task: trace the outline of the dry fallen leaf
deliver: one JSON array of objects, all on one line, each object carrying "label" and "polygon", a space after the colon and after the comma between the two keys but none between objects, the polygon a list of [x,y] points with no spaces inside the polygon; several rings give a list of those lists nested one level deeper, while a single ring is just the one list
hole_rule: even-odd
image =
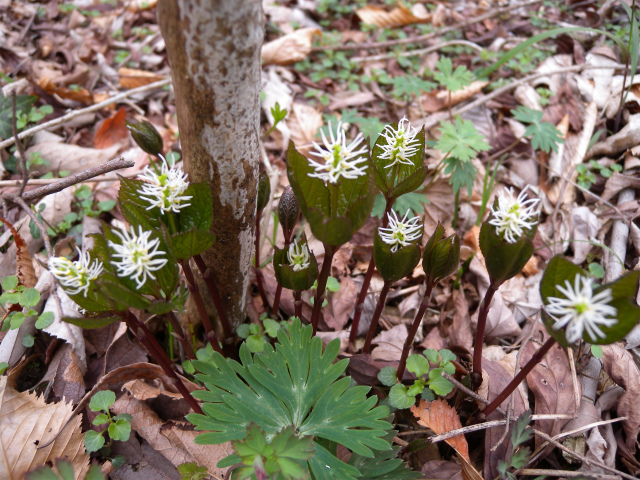
[{"label": "dry fallen leaf", "polygon": [[415,23],[426,23],[431,20],[431,16],[427,11],[423,4],[416,4],[410,10],[402,4],[389,12],[385,8],[368,5],[355,12],[363,23],[376,26],[380,28],[389,28],[400,27]]},{"label": "dry fallen leaf", "polygon": [[84,437],[80,428],[82,419],[77,415],[52,444],[39,450],[37,448],[43,437],[57,431],[62,425],[66,416],[72,412],[72,405],[63,402],[47,404],[43,398],[27,392],[18,392],[7,385],[7,377],[3,375],[0,379],[0,478],[9,480],[14,479],[22,479],[28,471],[41,466],[58,458],[64,458],[70,461],[74,467],[75,478],[80,479],[84,477],[89,468],[89,457],[84,450]]},{"label": "dry fallen leaf", "polygon": [[62,98],[81,103],[85,105],[90,105],[95,103],[91,94],[85,87],[80,87],[76,89],[72,89],[60,86],[56,86],[49,78],[45,77],[38,80],[38,85],[49,94],[55,94]]},{"label": "dry fallen leaf", "polygon": [[120,85],[124,88],[129,89],[135,88],[165,79],[166,77],[155,73],[137,69],[122,67],[118,71]]},{"label": "dry fallen leaf", "polygon": [[95,148],[100,149],[108,148],[120,142],[129,136],[128,130],[125,124],[126,112],[125,107],[121,107],[115,114],[104,121],[96,133],[94,141]]},{"label": "dry fallen leaf", "polygon": [[[48,165],[41,165],[35,168],[39,174],[44,174],[50,171],[68,170],[72,174],[100,165],[114,158],[121,146],[117,145],[101,150],[81,147],[76,145],[46,141],[34,145],[27,150],[27,154],[40,153],[41,157],[48,162]],[[71,192],[68,188],[66,191]]]},{"label": "dry fallen leaf", "polygon": [[316,134],[323,124],[322,114],[314,107],[298,103],[294,103],[290,113],[285,120],[290,130],[291,140],[295,145],[298,151],[306,156],[311,149]]},{"label": "dry fallen leaf", "polygon": [[[423,399],[418,406],[412,406],[410,410],[418,420],[419,424],[431,429],[437,434],[446,433],[457,429],[462,428],[461,422],[456,410],[443,400],[436,400],[432,402],[426,402]],[[469,462],[470,460],[468,447],[468,443],[463,435],[458,435],[449,439],[445,440],[450,446],[454,448],[459,455]]]},{"label": "dry fallen leaf", "polygon": [[277,64],[278,65],[289,65],[304,60],[311,51],[313,37],[317,35],[321,35],[321,30],[314,28],[302,28],[275,40],[267,43],[262,48],[262,57],[263,65]]}]

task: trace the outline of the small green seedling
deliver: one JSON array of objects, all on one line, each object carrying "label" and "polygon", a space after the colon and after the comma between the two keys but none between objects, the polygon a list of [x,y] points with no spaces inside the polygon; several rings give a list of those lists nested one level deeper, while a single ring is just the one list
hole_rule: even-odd
[{"label": "small green seedling", "polygon": [[84,442],[86,451],[90,453],[100,450],[105,444],[106,441],[104,435],[107,431],[110,441],[114,440],[126,442],[129,438],[131,431],[131,424],[132,416],[128,414],[123,414],[112,416],[109,409],[114,403],[116,398],[114,392],[107,390],[96,393],[91,399],[89,405],[90,410],[94,412],[102,412],[96,416],[92,423],[97,426],[102,425],[107,425],[99,432],[92,430],[86,431]]},{"label": "small green seedling", "polygon": [[265,337],[266,335],[271,338],[276,338],[278,331],[282,328],[286,329],[289,325],[287,321],[279,322],[267,317],[267,313],[263,313],[260,319],[262,325],[255,323],[239,325],[236,330],[238,336],[246,340],[247,346],[252,353],[262,352],[264,348],[267,339]]},{"label": "small green seedling", "polygon": [[[35,325],[37,329],[43,329],[48,327],[53,322],[54,318],[53,312],[45,312],[39,315],[37,311],[32,308],[38,304],[40,300],[40,294],[36,288],[27,288],[19,284],[19,280],[17,276],[8,276],[3,278],[1,283],[3,292],[0,296],[0,303],[5,310],[9,304],[20,306],[17,308],[8,308],[10,312],[1,327],[1,331],[14,330],[19,329],[27,318],[37,316]],[[25,335],[22,342],[27,348],[33,346],[34,340],[32,335]]]}]

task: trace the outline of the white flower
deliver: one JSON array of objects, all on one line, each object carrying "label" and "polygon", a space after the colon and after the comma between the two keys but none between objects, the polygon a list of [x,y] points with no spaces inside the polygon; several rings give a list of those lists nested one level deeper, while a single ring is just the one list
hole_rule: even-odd
[{"label": "white flower", "polygon": [[389,228],[379,228],[378,231],[381,238],[386,244],[391,245],[391,252],[396,252],[399,246],[407,246],[421,237],[423,230],[423,226],[418,216],[414,217],[409,220],[407,218],[410,211],[408,210],[403,218],[399,220],[393,208],[388,214]]},{"label": "white flower", "polygon": [[138,234],[136,235],[134,228],[130,227],[130,232],[115,230],[113,231],[122,241],[121,245],[108,241],[109,245],[115,252],[112,256],[121,258],[116,262],[111,262],[118,270],[117,274],[121,277],[130,277],[135,280],[138,288],[142,288],[146,282],[148,277],[154,280],[156,277],[151,273],[160,269],[166,265],[168,261],[166,258],[152,258],[154,257],[164,255],[166,252],[158,250],[159,242],[158,238],[149,241],[151,231],[143,231],[142,227],[138,227]]},{"label": "white flower", "polygon": [[[409,165],[414,165],[410,158],[418,151],[419,141],[416,137],[419,131],[414,127],[411,126],[407,118],[403,117],[398,123],[397,130],[394,130],[391,125],[387,125],[381,135],[387,140],[387,145],[380,145],[384,152],[379,158],[391,161],[385,168],[389,168],[398,163]],[[406,128],[403,122],[407,122]]]},{"label": "white flower", "polygon": [[496,227],[496,233],[499,235],[503,233],[505,240],[509,243],[515,243],[522,235],[525,228],[529,230],[537,224],[537,205],[540,199],[525,199],[528,186],[514,199],[513,189],[509,188],[500,192],[498,198],[498,208],[492,207],[492,217],[488,223]]},{"label": "white flower", "polygon": [[79,259],[73,262],[63,257],[53,257],[48,260],[48,266],[50,271],[69,295],[76,295],[82,292],[85,298],[92,281],[98,277],[103,270],[103,266],[101,262],[97,260],[91,261],[88,251],[83,255],[81,251],[77,248]]},{"label": "white flower", "polygon": [[178,167],[169,168],[165,160],[163,158],[160,176],[150,166],[146,166],[140,179],[147,181],[138,192],[142,198],[151,204],[146,210],[158,207],[162,213],[170,211],[178,213],[180,209],[190,205],[187,201],[193,197],[183,195],[189,185],[186,174]]},{"label": "white flower", "polygon": [[585,329],[592,339],[599,337],[604,338],[607,337],[597,325],[603,325],[609,327],[617,323],[617,318],[611,318],[617,315],[616,308],[608,304],[613,299],[611,289],[606,289],[593,296],[592,281],[576,273],[574,287],[566,279],[565,287],[555,286],[566,298],[548,297],[545,310],[555,318],[556,322],[553,326],[554,331],[566,327],[565,335],[568,342],[573,344],[581,338]]},{"label": "white flower", "polygon": [[287,258],[290,265],[292,265],[294,271],[300,271],[306,269],[310,264],[310,260],[308,247],[305,243],[302,246],[298,245],[297,240],[294,240],[294,242],[290,244],[287,254]]},{"label": "white flower", "polygon": [[367,164],[367,156],[361,156],[367,153],[367,148],[364,146],[357,150],[356,149],[364,140],[362,133],[359,133],[355,140],[348,146],[344,129],[339,121],[335,137],[329,122],[329,128],[330,140],[328,140],[322,130],[321,133],[324,145],[324,148],[314,141],[313,144],[316,150],[310,152],[311,155],[322,158],[325,163],[320,163],[310,159],[309,160],[310,165],[315,169],[314,173],[309,174],[310,177],[319,178],[326,182],[333,183],[337,183],[340,177],[347,179],[353,179],[366,174]]}]

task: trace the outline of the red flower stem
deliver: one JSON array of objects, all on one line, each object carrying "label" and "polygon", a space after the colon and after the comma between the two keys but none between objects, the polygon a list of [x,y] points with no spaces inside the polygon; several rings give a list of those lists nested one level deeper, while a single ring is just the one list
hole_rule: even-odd
[{"label": "red flower stem", "polygon": [[127,309],[121,316],[129,328],[143,345],[144,345],[149,353],[163,370],[171,379],[176,388],[185,399],[195,413],[204,414],[199,404],[186,387],[171,366],[171,363],[165,352],[152,334],[143,322]]},{"label": "red flower stem", "polygon": [[411,328],[404,345],[397,371],[397,379],[401,382],[406,366],[406,362],[413,343],[413,341],[430,302],[433,288],[435,284],[431,282],[427,282],[426,290],[417,313],[415,317]]},{"label": "red flower stem", "polygon": [[230,339],[235,335],[231,327],[228,319],[219,293],[209,267],[205,263],[200,255],[195,255],[193,258],[202,275],[208,289],[217,311],[223,330],[226,339]]},{"label": "red flower stem", "polygon": [[255,269],[256,279],[258,290],[262,300],[265,310],[269,308],[269,304],[264,287],[264,280],[262,272],[260,266],[260,225],[262,214],[261,210],[256,213],[256,227],[254,244],[255,246]]},{"label": "red flower stem", "polygon": [[188,261],[188,260],[180,262],[186,277],[188,289],[193,296],[195,303],[203,324],[208,341],[216,352],[222,353],[217,337],[213,329],[204,303]]},{"label": "red flower stem", "polygon": [[312,314],[311,322],[313,329],[313,335],[316,335],[321,310],[325,292],[327,280],[329,276],[331,269],[332,260],[335,252],[339,247],[336,247],[325,245],[325,253],[322,268],[317,281],[318,282],[317,287]]},{"label": "red flower stem", "polygon": [[173,327],[174,333],[176,337],[182,346],[186,356],[188,359],[192,360],[197,359],[191,343],[189,339],[185,334],[179,321],[175,314],[172,311],[167,314],[171,325]]},{"label": "red flower stem", "polygon": [[515,390],[537,364],[539,364],[552,347],[556,344],[556,340],[551,336],[535,353],[523,368],[518,373],[512,381],[507,386],[482,412],[486,416],[488,415],[498,408],[503,401],[508,398],[511,393]]},{"label": "red flower stem", "polygon": [[294,291],[294,300],[295,312],[295,316],[301,319],[302,311],[302,306],[301,291]]},{"label": "red flower stem", "polygon": [[371,322],[369,329],[362,352],[366,354],[370,353],[370,349],[372,340],[375,332],[377,328],[378,322],[385,304],[386,298],[392,282],[385,281],[378,300]]},{"label": "red flower stem", "polygon": [[473,368],[472,373],[479,375],[480,380],[482,377],[482,350],[486,325],[487,316],[490,308],[493,297],[499,286],[495,286],[491,283],[487,290],[479,311],[477,329],[474,345]]},{"label": "red flower stem", "polygon": [[[277,284],[272,309],[272,313],[277,317],[279,310],[279,305],[282,291],[282,287],[279,283]],[[283,233],[285,237],[284,249],[286,250],[289,248],[291,241],[291,231],[287,232],[286,233],[283,228]]]},{"label": "red flower stem", "polygon": [[[350,347],[353,351],[353,346],[357,337],[358,328],[362,312],[364,309],[364,304],[372,277],[375,270],[375,263],[373,253],[372,254],[369,265],[367,270],[358,296],[351,328],[349,341]],[[393,198],[387,198],[385,210],[382,219],[381,227],[386,227],[388,223],[388,214],[390,211],[393,204]]]}]

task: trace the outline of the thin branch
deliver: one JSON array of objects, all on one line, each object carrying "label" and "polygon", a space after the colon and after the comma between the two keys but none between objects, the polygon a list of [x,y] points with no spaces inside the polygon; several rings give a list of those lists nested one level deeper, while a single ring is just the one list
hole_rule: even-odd
[{"label": "thin branch", "polygon": [[543,478],[550,477],[586,478],[593,478],[599,480],[615,480],[619,478],[617,475],[611,475],[601,474],[590,472],[586,475],[585,472],[577,471],[558,470],[542,469],[521,469],[518,473],[525,476],[542,476]]},{"label": "thin branch", "polygon": [[[477,401],[487,406],[490,403],[489,400],[483,398],[475,392],[471,390],[459,382],[453,377],[446,372],[442,372],[442,376],[448,380],[456,386],[460,390],[464,393],[473,398]],[[503,414],[505,414],[504,410],[498,407],[497,411]]]},{"label": "thin branch", "polygon": [[39,230],[43,239],[47,253],[49,258],[52,258],[54,255],[50,239],[47,233],[47,229],[37,217],[31,208],[25,201],[22,197],[12,194],[4,194],[2,197],[7,200],[12,202],[17,205],[21,207],[24,212],[28,215],[35,224]]},{"label": "thin branch", "polygon": [[[171,79],[167,78],[159,81],[123,92],[112,97],[102,102],[95,104],[83,109],[75,110],[65,115],[44,123],[40,124],[22,132],[17,137],[21,139],[33,134],[44,129],[47,129],[61,125],[72,119],[84,114],[97,111],[105,107],[118,102],[130,96],[165,86],[171,83]],[[12,137],[0,143],[0,149],[4,148],[13,144],[16,138]]]},{"label": "thin branch", "polygon": [[[94,183],[118,181],[122,178],[133,178],[140,174],[138,172],[121,175],[110,175],[98,176],[94,178],[90,178],[82,181],[82,183]],[[45,186],[53,184],[61,180],[60,178],[45,178],[33,179],[33,178],[29,180],[29,186]],[[13,179],[15,180],[0,180],[0,188],[7,187],[19,187],[21,183],[21,180]]]},{"label": "thin branch", "polygon": [[112,160],[100,165],[58,180],[54,183],[26,192],[22,197],[25,201],[32,201],[63,190],[69,187],[106,173],[123,168],[129,168],[134,166],[135,162],[130,160],[126,160],[122,157]]},{"label": "thin branch", "polygon": [[449,41],[443,42],[436,45],[421,49],[398,52],[394,52],[378,55],[352,58],[351,61],[358,63],[383,60],[400,57],[407,57],[424,55],[451,46],[461,45],[470,47],[480,52],[484,51],[484,49],[475,43],[465,40],[453,40]]}]

